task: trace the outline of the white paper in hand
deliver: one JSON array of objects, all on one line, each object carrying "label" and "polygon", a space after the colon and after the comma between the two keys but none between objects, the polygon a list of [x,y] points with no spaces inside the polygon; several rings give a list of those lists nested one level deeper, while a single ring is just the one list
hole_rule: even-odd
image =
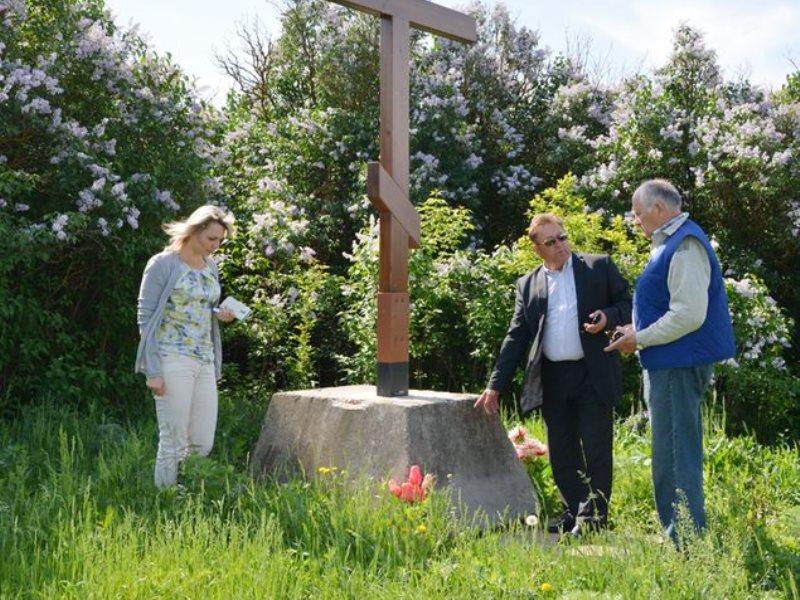
[{"label": "white paper in hand", "polygon": [[251,312],[251,309],[246,305],[237,300],[231,296],[227,296],[219,306],[221,308],[226,308],[232,311],[236,319],[243,320],[247,318]]}]

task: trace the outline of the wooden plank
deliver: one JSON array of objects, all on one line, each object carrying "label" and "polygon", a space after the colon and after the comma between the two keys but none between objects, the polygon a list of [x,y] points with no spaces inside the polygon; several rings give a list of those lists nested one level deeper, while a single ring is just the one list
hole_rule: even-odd
[{"label": "wooden plank", "polygon": [[397,220],[408,236],[409,247],[419,248],[421,235],[419,214],[395,181],[378,162],[369,162],[367,177],[367,195],[380,213],[391,213]]},{"label": "wooden plank", "polygon": [[410,238],[403,227],[399,224],[398,220],[388,213],[382,213],[380,217],[379,262],[379,291],[388,292],[407,292],[409,288],[408,273],[409,247]]},{"label": "wooden plank", "polygon": [[378,304],[377,358],[378,362],[387,363],[408,362],[409,358],[408,348],[409,316],[409,293],[393,293],[379,292],[377,300]]},{"label": "wooden plank", "polygon": [[344,6],[378,16],[401,16],[407,18],[413,27],[457,41],[466,42],[472,42],[477,39],[476,22],[474,18],[462,13],[425,0],[330,0]]},{"label": "wooden plank", "polygon": [[389,18],[383,17],[381,21],[380,100],[380,162],[384,168],[392,177],[404,195],[408,197],[409,165],[409,81],[410,59],[409,50],[410,28],[408,20],[401,18]]}]

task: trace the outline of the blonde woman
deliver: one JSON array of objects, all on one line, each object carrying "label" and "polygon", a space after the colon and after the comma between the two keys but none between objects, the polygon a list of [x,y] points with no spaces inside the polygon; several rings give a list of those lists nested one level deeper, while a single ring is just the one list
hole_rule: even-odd
[{"label": "blonde woman", "polygon": [[218,321],[229,322],[235,318],[229,309],[218,309],[220,290],[217,266],[211,257],[226,236],[233,235],[234,216],[218,207],[209,205],[198,208],[185,220],[165,224],[161,227],[170,236],[170,242],[162,252],[151,257],[145,268],[139,292],[137,318],[140,334],[135,370],[145,374],[147,386],[154,394],[159,430],[159,441],[154,474],[156,487],[161,488],[176,485],[179,464],[192,450],[205,457],[213,446],[217,416],[217,382],[221,373],[221,343]]}]

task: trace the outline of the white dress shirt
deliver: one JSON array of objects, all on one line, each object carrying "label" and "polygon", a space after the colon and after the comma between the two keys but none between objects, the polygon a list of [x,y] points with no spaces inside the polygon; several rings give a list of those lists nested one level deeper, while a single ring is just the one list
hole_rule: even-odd
[{"label": "white dress shirt", "polygon": [[548,288],[547,313],[544,327],[543,348],[544,356],[551,361],[581,360],[584,356],[580,339],[577,299],[572,255],[559,272],[543,267],[546,275]]}]

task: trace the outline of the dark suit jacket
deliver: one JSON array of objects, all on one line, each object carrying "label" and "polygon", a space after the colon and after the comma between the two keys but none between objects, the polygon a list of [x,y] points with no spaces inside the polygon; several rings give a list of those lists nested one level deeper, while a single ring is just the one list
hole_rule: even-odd
[{"label": "dark suit jacket", "polygon": [[[547,302],[547,285],[545,269],[541,266],[517,280],[515,310],[489,382],[489,389],[504,391],[510,386],[517,367],[526,351],[528,355],[519,406],[520,413],[525,416],[543,403],[541,375],[543,331],[546,326]],[[604,312],[608,320],[607,329],[630,323],[632,305],[628,282],[624,279],[609,256],[573,253],[572,260],[577,299],[579,324],[586,322],[589,314],[598,309]],[[580,336],[586,364],[598,399],[618,406],[622,393],[621,363],[618,353],[607,353],[603,350],[608,343],[607,336],[602,333],[590,334],[581,329]]]}]

